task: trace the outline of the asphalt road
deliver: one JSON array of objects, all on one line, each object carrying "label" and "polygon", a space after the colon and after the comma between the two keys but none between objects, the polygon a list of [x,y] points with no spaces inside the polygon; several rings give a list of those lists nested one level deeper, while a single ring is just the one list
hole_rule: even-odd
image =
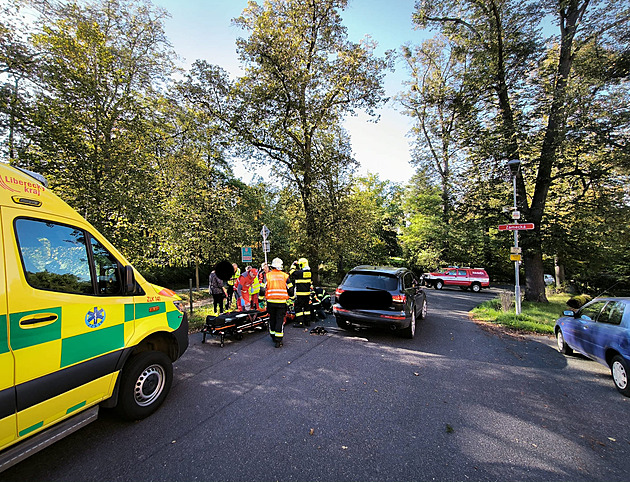
[{"label": "asphalt road", "polygon": [[166,403],[157,413],[142,422],[123,423],[107,412],[99,420],[0,475],[0,481],[383,481],[627,481],[630,470],[630,400],[618,394],[605,367],[580,357],[564,357],[555,350],[553,338],[536,336],[518,337],[489,331],[469,320],[467,312],[481,300],[493,296],[488,290],[478,294],[447,289],[440,291],[428,290],[429,313],[412,340],[401,339],[388,332],[367,330],[348,332],[337,329],[332,316],[323,323],[329,333],[315,336],[304,330],[287,326],[285,347],[276,350],[265,333],[252,333],[221,348],[215,338],[201,345],[201,334],[192,335],[189,350],[175,365],[175,382]]}]

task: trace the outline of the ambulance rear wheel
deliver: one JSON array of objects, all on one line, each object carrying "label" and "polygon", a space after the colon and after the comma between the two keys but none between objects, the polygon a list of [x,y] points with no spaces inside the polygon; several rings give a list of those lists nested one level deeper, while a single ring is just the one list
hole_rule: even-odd
[{"label": "ambulance rear wheel", "polygon": [[117,411],[124,418],[130,420],[137,420],[145,418],[155,412],[163,402],[171,387],[173,375],[172,362],[167,355],[159,351],[148,351],[136,355],[129,360],[123,370],[121,377]]}]

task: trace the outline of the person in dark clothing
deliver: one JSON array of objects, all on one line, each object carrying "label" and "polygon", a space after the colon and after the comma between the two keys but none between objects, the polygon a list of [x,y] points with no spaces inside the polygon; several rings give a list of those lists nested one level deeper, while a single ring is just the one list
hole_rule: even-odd
[{"label": "person in dark clothing", "polygon": [[311,322],[311,307],[310,303],[311,285],[311,271],[308,262],[306,258],[301,258],[294,262],[290,271],[291,280],[295,288],[295,322],[293,326],[297,327],[310,326]]},{"label": "person in dark clothing", "polygon": [[[237,264],[233,263],[232,265],[233,269],[233,274],[227,281],[228,286],[227,287],[227,309],[231,309],[230,308],[232,304],[232,300],[233,296],[237,299],[236,292],[236,286],[238,282],[241,272]],[[236,300],[238,306],[238,300]]]},{"label": "person in dark clothing", "polygon": [[[209,291],[212,296],[213,300],[215,314],[216,313],[222,313],[224,309],[223,305],[223,301],[227,296],[227,291],[223,285],[223,281],[219,278],[214,270],[210,273],[209,282]],[[217,312],[217,306],[220,310]]]},{"label": "person in dark clothing", "polygon": [[316,322],[318,318],[325,319],[326,317],[326,307],[330,305],[330,297],[323,288],[319,287],[311,288],[311,316],[312,322]]}]

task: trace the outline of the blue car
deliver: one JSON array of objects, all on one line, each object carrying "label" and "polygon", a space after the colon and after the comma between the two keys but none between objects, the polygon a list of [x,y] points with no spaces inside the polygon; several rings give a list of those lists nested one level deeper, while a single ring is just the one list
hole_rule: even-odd
[{"label": "blue car", "polygon": [[598,298],[585,305],[575,312],[571,311],[565,311],[563,316],[556,321],[555,330],[558,350],[562,353],[568,355],[575,351],[580,353],[609,367],[617,390],[624,395],[630,397],[630,387],[628,381],[630,370],[630,298]]}]

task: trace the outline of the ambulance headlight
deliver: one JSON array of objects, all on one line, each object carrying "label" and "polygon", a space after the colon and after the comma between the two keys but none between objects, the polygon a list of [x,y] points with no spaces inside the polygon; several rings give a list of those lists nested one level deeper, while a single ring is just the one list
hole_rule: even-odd
[{"label": "ambulance headlight", "polygon": [[184,313],[184,304],[182,300],[177,300],[173,301],[173,303],[178,310],[183,313]]}]

